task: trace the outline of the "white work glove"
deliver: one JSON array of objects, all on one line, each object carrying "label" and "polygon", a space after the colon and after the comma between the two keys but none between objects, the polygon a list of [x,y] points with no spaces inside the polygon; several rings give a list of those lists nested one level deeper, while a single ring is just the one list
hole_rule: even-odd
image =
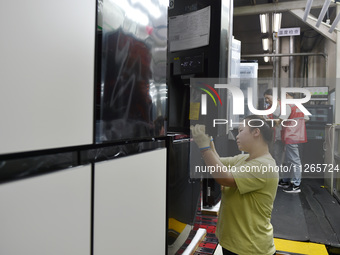
[{"label": "white work glove", "polygon": [[211,149],[217,156],[218,158],[219,156],[216,150],[213,140],[212,136],[211,139],[210,145]]},{"label": "white work glove", "polygon": [[193,139],[197,145],[201,150],[210,148],[211,139],[205,132],[205,125],[201,125],[197,124],[194,126],[190,126],[190,127],[192,134]]}]

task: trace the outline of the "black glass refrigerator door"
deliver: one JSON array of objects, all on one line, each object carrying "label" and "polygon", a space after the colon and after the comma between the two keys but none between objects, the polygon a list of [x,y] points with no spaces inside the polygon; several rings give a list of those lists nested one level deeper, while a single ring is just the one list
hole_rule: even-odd
[{"label": "black glass refrigerator door", "polygon": [[133,140],[164,136],[166,132],[165,128],[167,97],[166,74],[167,26],[167,6],[160,1],[146,1],[131,2],[115,0],[98,1],[98,22],[96,60],[97,71],[96,92],[96,143]]},{"label": "black glass refrigerator door", "polygon": [[200,200],[201,180],[191,178],[190,171],[190,150],[191,144],[190,139],[174,139],[174,137],[168,137],[168,163],[167,186],[167,213],[168,221],[167,244],[168,255],[175,254],[179,248],[183,245],[193,228],[196,216],[197,210],[200,205]]}]

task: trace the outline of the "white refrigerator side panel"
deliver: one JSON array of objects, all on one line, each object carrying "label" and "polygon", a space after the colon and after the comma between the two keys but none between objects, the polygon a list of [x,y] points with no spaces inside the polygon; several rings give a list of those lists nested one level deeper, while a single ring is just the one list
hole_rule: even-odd
[{"label": "white refrigerator side panel", "polygon": [[166,149],[163,149],[96,164],[95,167],[95,199],[94,222],[94,255],[125,254],[140,254],[157,255],[165,253],[166,215]]},{"label": "white refrigerator side panel", "polygon": [[0,154],[87,144],[92,142],[93,122],[95,27],[96,1],[89,0],[53,1],[35,0],[31,1],[21,0],[0,2],[0,29],[1,33],[0,50]]},{"label": "white refrigerator side panel", "polygon": [[1,206],[0,215],[0,254],[13,255],[31,254],[38,255],[90,255],[91,221],[91,166],[85,166],[58,172],[0,185],[0,202]]}]

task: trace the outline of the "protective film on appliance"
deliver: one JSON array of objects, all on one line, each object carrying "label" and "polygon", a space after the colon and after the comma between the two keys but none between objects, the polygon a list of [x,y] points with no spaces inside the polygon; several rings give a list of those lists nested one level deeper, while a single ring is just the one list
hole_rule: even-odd
[{"label": "protective film on appliance", "polygon": [[136,1],[132,2],[125,0],[109,0],[107,1],[99,1],[98,8],[97,64],[96,113],[96,143],[109,142],[123,140],[132,140],[164,136],[165,129],[167,97],[166,74],[167,30],[167,6],[160,1]]},{"label": "protective film on appliance", "polygon": [[67,152],[63,153],[59,153],[55,154],[34,156],[15,159],[0,160],[0,182],[4,182],[13,181],[34,176],[48,173],[68,168],[74,167],[78,165],[77,154],[76,152]]}]

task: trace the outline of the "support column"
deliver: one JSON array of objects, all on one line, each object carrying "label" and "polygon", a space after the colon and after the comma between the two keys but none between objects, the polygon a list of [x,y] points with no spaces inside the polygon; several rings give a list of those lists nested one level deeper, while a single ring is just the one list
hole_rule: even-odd
[{"label": "support column", "polygon": [[[273,71],[274,87],[278,88],[278,97],[281,98],[281,86],[279,82],[280,72],[280,57],[273,57],[273,62],[274,66],[273,67]],[[279,47],[280,37],[273,35],[274,43],[274,54],[279,54]]]},{"label": "support column", "polygon": [[[335,102],[335,119],[334,123],[339,124],[340,124],[340,110],[337,109],[340,109],[340,42],[340,33],[338,30],[336,33],[337,38],[336,49],[336,87],[335,91],[336,95],[335,94],[336,99]],[[337,15],[340,11],[340,8],[338,4],[337,5]],[[339,27],[339,25],[336,26]]]},{"label": "support column", "polygon": [[[293,81],[294,77],[294,71],[295,67],[294,62],[294,58],[295,57],[291,56],[289,58],[289,87],[294,87]],[[289,53],[294,53],[294,37],[292,36],[290,36],[289,40]]]}]

